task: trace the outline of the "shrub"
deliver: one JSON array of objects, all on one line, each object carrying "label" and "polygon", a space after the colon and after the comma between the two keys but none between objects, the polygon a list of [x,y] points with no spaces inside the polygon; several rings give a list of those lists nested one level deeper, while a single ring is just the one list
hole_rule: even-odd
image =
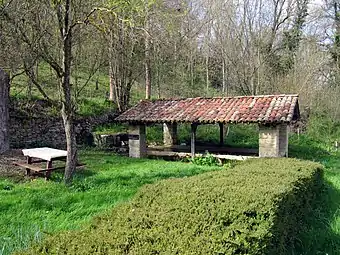
[{"label": "shrub", "polygon": [[161,181],[155,184],[144,186],[129,203],[122,204],[114,209],[107,215],[96,218],[90,227],[79,231],[70,231],[49,237],[42,243],[30,249],[26,254],[287,254],[294,244],[297,234],[303,226],[303,219],[309,212],[314,199],[321,188],[322,170],[319,164],[291,159],[261,159],[247,161],[238,165],[232,170],[206,173],[194,177]]},{"label": "shrub", "polygon": [[219,164],[219,163],[216,157],[215,157],[211,154],[208,151],[206,154],[202,156],[198,156],[193,158],[190,158],[190,160],[193,164],[207,166],[218,166]]},{"label": "shrub", "polygon": [[114,105],[111,101],[109,101],[104,98],[90,98],[92,99],[87,98],[83,98],[78,100],[77,105],[77,111],[75,112],[81,116],[96,116],[104,113],[107,112],[115,110]]}]

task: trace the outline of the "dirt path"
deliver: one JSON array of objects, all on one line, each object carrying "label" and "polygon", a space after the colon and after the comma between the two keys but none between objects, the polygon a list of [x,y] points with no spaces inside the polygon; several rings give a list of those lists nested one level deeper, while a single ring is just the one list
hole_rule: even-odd
[{"label": "dirt path", "polygon": [[10,178],[15,180],[20,181],[25,179],[25,171],[23,168],[19,167],[13,165],[13,162],[18,161],[24,161],[25,158],[22,154],[21,150],[10,150],[4,154],[0,155],[0,177]]}]

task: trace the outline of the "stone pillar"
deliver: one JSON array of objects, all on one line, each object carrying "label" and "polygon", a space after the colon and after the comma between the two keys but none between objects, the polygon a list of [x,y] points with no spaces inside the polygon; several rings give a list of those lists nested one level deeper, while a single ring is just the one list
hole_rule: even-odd
[{"label": "stone pillar", "polygon": [[163,126],[163,137],[164,145],[167,146],[171,146],[177,144],[177,123],[164,123]]},{"label": "stone pillar", "polygon": [[259,125],[259,156],[262,157],[279,157],[279,129],[280,131],[279,126],[273,126]]},{"label": "stone pillar", "polygon": [[147,156],[146,141],[146,130],[145,125],[141,124],[139,125],[130,125],[129,130],[129,157],[138,158],[142,158]]},{"label": "stone pillar", "polygon": [[9,105],[9,98],[10,82],[9,77],[1,68],[0,71],[0,155],[8,150],[9,150],[9,113],[8,109]]},{"label": "stone pillar", "polygon": [[279,126],[279,153],[280,157],[288,157],[288,142],[289,130],[289,126],[286,124],[282,124],[280,125]]}]

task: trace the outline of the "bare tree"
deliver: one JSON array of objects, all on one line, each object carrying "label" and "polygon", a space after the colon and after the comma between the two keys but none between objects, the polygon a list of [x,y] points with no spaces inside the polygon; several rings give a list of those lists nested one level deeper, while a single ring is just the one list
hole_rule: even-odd
[{"label": "bare tree", "polygon": [[[28,7],[31,12],[18,19],[18,13],[7,11],[5,14],[7,23],[12,25],[14,35],[19,44],[25,46],[25,51],[30,50],[31,54],[37,58],[41,59],[53,69],[58,80],[60,92],[61,115],[64,123],[67,149],[67,158],[64,177],[65,183],[70,183],[77,164],[77,150],[74,126],[75,105],[72,96],[72,86],[70,81],[71,77],[73,40],[73,34],[78,25],[86,23],[92,12],[84,16],[82,20],[75,20],[72,16],[72,4],[71,0],[58,1],[54,3],[47,1],[40,2],[35,0],[23,3],[19,1],[12,1],[13,6],[17,12],[25,13]],[[31,65],[29,66],[24,62],[25,72],[39,88],[39,84],[35,79],[35,74],[32,73]],[[59,34],[56,36],[50,33],[51,28],[58,28]],[[54,42],[58,48],[52,47]]]}]

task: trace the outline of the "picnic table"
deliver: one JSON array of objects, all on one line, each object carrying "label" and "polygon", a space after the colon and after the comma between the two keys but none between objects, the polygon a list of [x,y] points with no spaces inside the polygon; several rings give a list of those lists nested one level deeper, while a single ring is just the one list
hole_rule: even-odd
[{"label": "picnic table", "polygon": [[[58,160],[61,161],[66,161],[67,151],[63,150],[56,149],[52,148],[44,147],[43,148],[23,149],[22,152],[26,158],[26,162],[14,162],[15,165],[23,167],[26,169],[26,175],[37,174],[43,174],[46,180],[50,178],[52,171],[64,168],[66,166],[60,167],[53,167],[53,162]],[[35,164],[36,163],[41,163],[46,161],[46,166],[45,168]]]}]

